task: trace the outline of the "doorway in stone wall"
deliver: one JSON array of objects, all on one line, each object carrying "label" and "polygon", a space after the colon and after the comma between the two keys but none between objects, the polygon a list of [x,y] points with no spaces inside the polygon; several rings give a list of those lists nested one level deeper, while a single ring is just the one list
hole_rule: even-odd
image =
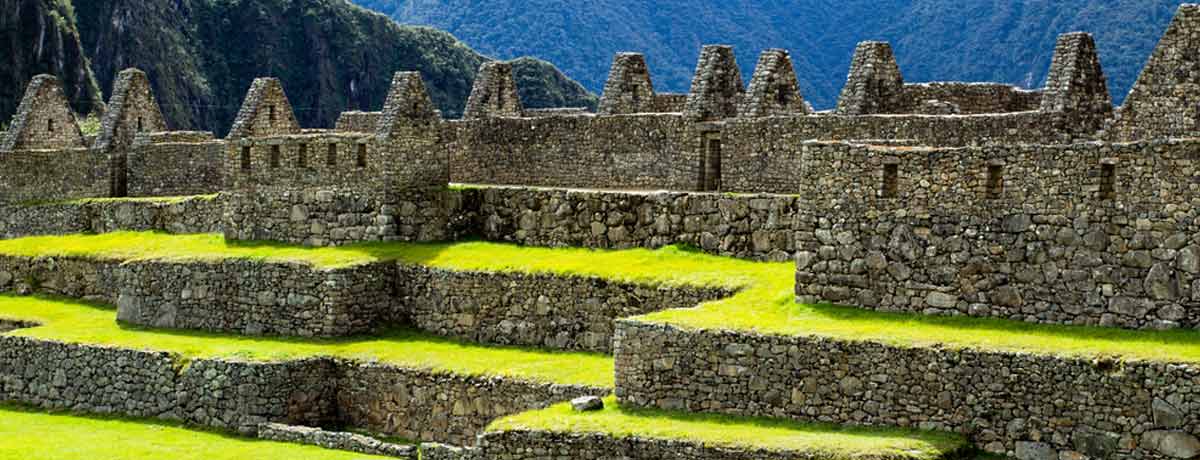
[{"label": "doorway in stone wall", "polygon": [[721,187],[721,163],[722,141],[721,137],[719,133],[706,133],[702,136],[701,143],[701,150],[699,170],[699,179],[698,190],[704,192],[713,192],[720,191]]}]

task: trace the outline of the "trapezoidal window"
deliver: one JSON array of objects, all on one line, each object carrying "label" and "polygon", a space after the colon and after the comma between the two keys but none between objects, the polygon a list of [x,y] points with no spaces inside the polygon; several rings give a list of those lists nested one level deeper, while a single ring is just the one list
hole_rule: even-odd
[{"label": "trapezoidal window", "polygon": [[280,166],[281,148],[279,145],[272,145],[270,155],[270,168],[277,168]]},{"label": "trapezoidal window", "polygon": [[52,119],[47,119],[47,130],[50,134],[55,132],[55,121]]},{"label": "trapezoidal window", "polygon": [[359,168],[365,168],[367,165],[367,144],[357,144],[356,166]]},{"label": "trapezoidal window", "polygon": [[300,168],[304,168],[307,167],[308,143],[302,143],[298,145],[296,165]]},{"label": "trapezoidal window", "polygon": [[898,195],[898,164],[885,164],[884,166],[881,190],[881,198],[896,198]]},{"label": "trapezoidal window", "polygon": [[987,174],[986,191],[989,198],[998,198],[1003,194],[1004,188],[1003,166],[999,165],[987,165]]},{"label": "trapezoidal window", "polygon": [[137,117],[136,124],[136,128],[137,132],[141,132],[144,130],[143,117]]},{"label": "trapezoidal window", "polygon": [[337,154],[338,148],[336,143],[332,143],[328,145],[328,150],[327,154],[326,163],[329,166],[336,166],[337,162]]},{"label": "trapezoidal window", "polygon": [[1111,200],[1115,198],[1116,191],[1115,190],[1115,164],[1109,163],[1101,164],[1099,191],[1099,197],[1103,200]]},{"label": "trapezoidal window", "polygon": [[251,147],[247,146],[243,146],[241,150],[240,160],[241,166],[242,171],[250,171],[251,167]]},{"label": "trapezoidal window", "polygon": [[274,105],[269,105],[268,108],[268,118],[270,123],[273,124],[276,122],[276,106]]}]

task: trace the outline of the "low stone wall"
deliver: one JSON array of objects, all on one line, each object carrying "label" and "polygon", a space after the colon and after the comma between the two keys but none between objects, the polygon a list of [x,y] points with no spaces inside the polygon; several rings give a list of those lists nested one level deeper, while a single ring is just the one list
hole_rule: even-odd
[{"label": "low stone wall", "polygon": [[271,423],[267,423],[260,426],[257,433],[258,438],[274,441],[305,444],[319,446],[323,448],[341,450],[373,455],[377,455],[416,460],[417,456],[417,450],[415,446],[389,443],[367,436],[353,433],[328,431],[318,428]]},{"label": "low stone wall", "polygon": [[226,260],[217,262],[141,261],[123,263],[82,258],[24,257],[0,256],[0,291],[51,294],[117,305],[119,321],[145,326],[229,332],[251,335],[275,335],[313,337],[338,337],[371,331],[390,323],[396,316],[396,302],[392,294],[396,273],[394,263],[380,263],[333,270],[322,270],[299,264],[270,263],[247,260]]},{"label": "low stone wall", "polygon": [[1144,434],[1163,429],[1193,440],[1200,432],[1200,366],[1136,361],[1119,362],[1056,357],[1032,354],[937,348],[907,348],[884,344],[811,337],[768,336],[728,331],[687,331],[667,326],[623,320],[618,322],[615,344],[617,395],[623,404],[679,410],[773,417],[856,425],[891,426],[952,431],[965,434],[989,452],[1014,455],[1018,449],[1043,449],[1055,458],[1168,459],[1154,448]]},{"label": "low stone wall", "polygon": [[607,395],[612,389],[537,383],[508,378],[467,376],[370,364],[346,366],[341,377],[337,398],[343,423],[370,431],[405,438],[461,445],[474,445],[476,436],[494,419],[526,411],[544,408],[556,403],[587,395]]},{"label": "low stone wall", "polygon": [[179,234],[188,233],[211,233],[220,231],[224,202],[223,195],[213,196],[202,196],[165,201],[127,200],[95,200],[31,206],[14,206],[0,209],[0,238],[16,238],[25,236],[155,230]]},{"label": "low stone wall", "polygon": [[269,240],[316,246],[335,246],[370,241],[436,241],[449,239],[452,210],[457,209],[456,195],[444,190],[413,191],[390,194],[365,193],[342,189],[309,189],[297,191],[264,188],[252,191],[229,192],[223,227],[226,238],[232,240]]},{"label": "low stone wall", "polygon": [[394,301],[391,294],[396,271],[392,263],[380,263],[333,270],[315,269],[306,265],[243,260],[226,260],[218,262],[130,262],[117,268],[115,277],[119,288],[118,319],[128,323],[159,327],[233,332],[250,335],[275,335],[313,337],[336,337],[368,332],[386,325],[393,315]]},{"label": "low stone wall", "polygon": [[[690,441],[643,438],[634,436],[622,437],[589,433],[565,433],[525,430],[486,432],[480,439],[477,458],[492,460],[549,460],[568,459],[609,460],[806,460],[830,458],[819,452],[787,451],[725,447]],[[876,455],[861,455],[853,458],[864,460],[899,460],[907,457],[893,453],[884,453]]]},{"label": "low stone wall", "polygon": [[139,134],[126,157],[127,183],[127,195],[134,197],[177,196],[215,193],[224,189],[225,142],[213,138],[212,133],[172,132]]},{"label": "low stone wall", "polygon": [[24,257],[0,256],[0,292],[15,292],[21,294],[37,293],[62,296],[111,304],[116,304],[119,287],[117,271],[120,263],[68,257],[61,258],[49,257],[28,258]]},{"label": "low stone wall", "polygon": [[562,350],[580,350],[610,353],[612,348],[613,323],[615,319],[675,308],[689,308],[705,301],[718,299],[733,294],[724,290],[673,286],[650,286],[613,282],[596,278],[557,275],[452,271],[401,264],[397,285],[408,319],[419,328],[436,334],[482,343],[532,346]]},{"label": "low stone wall", "polygon": [[264,423],[312,426],[345,426],[388,435],[461,445],[473,445],[475,436],[495,418],[544,407],[580,396],[608,394],[612,389],[545,384],[500,377],[470,377],[325,358],[280,362],[245,362],[210,359],[184,360],[170,353],[62,343],[19,337],[0,336],[0,401],[18,402],[43,408],[140,417],[156,417],[255,435]]},{"label": "low stone wall", "polygon": [[472,227],[482,239],[538,246],[612,248],[660,247],[675,244],[692,245],[714,254],[775,261],[788,260],[796,247],[794,221],[802,201],[798,197],[771,195],[737,195],[661,192],[639,193],[526,188],[490,187],[462,190],[464,208],[475,211]]},{"label": "low stone wall", "polygon": [[327,423],[335,414],[331,401],[336,381],[332,373],[336,368],[329,360],[311,360],[282,363],[251,363],[213,360],[199,360],[188,363],[169,353],[59,343],[19,337],[0,336],[0,400],[29,404],[42,408],[141,417],[163,418],[253,434],[259,425],[266,422],[311,425]]}]

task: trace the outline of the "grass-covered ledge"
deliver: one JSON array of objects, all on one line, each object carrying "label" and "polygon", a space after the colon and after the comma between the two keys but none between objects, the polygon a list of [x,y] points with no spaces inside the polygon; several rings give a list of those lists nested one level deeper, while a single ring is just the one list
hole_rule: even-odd
[{"label": "grass-covered ledge", "polygon": [[163,351],[177,354],[184,359],[216,358],[255,361],[279,361],[325,356],[466,375],[511,377],[534,382],[611,388],[613,384],[613,365],[610,357],[596,354],[547,351],[509,347],[483,346],[455,341],[405,329],[394,329],[376,336],[339,339],[297,339],[256,337],[187,331],[146,329],[117,324],[115,308],[60,299],[0,295],[0,320],[17,321],[34,326],[0,334],[67,343],[108,346],[140,350]]},{"label": "grass-covered ledge", "polygon": [[1042,325],[1008,320],[881,313],[846,307],[797,304],[794,300],[794,264],[753,262],[704,254],[672,247],[662,249],[600,250],[535,248],[483,242],[432,244],[376,243],[334,248],[309,248],[270,243],[228,243],[220,235],[169,235],[157,233],[121,232],[112,234],[36,237],[0,241],[0,255],[25,256],[75,256],[121,261],[144,259],[167,260],[212,260],[239,258],[301,263],[330,268],[393,260],[452,270],[540,273],[595,277],[633,283],[718,287],[738,292],[731,297],[690,308],[662,311],[634,318],[638,321],[664,323],[691,329],[727,329],[765,334],[819,336],[847,340],[863,340],[910,347],[970,348],[1096,359],[1138,359],[1169,362],[1200,363],[1200,331],[1139,331],[1110,328]]},{"label": "grass-covered ledge", "polygon": [[593,433],[620,439],[634,437],[646,439],[679,440],[709,446],[799,452],[815,459],[889,459],[936,460],[959,454],[970,446],[965,438],[951,433],[881,428],[856,428],[773,419],[703,414],[622,407],[613,396],[605,399],[605,409],[593,412],[576,412],[567,404],[559,404],[540,411],[532,411],[499,419],[488,427],[487,432],[516,431],[539,431],[570,434]]},{"label": "grass-covered ledge", "polygon": [[0,460],[36,459],[75,460],[91,459],[120,460],[166,459],[179,460],[225,460],[246,459],[361,460],[387,458],[303,445],[257,440],[204,430],[187,429],[178,424],[168,422],[115,417],[83,416],[64,413],[43,413],[16,406],[0,405],[0,441]]}]

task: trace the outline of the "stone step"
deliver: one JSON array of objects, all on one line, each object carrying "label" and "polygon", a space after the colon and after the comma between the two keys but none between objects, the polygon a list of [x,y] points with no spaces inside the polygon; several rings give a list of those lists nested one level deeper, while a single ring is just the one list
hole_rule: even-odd
[{"label": "stone step", "polygon": [[831,460],[928,460],[965,458],[973,449],[963,436],[942,432],[893,429],[856,428],[745,417],[704,415],[674,411],[632,409],[616,403],[615,399],[609,397],[601,410],[580,412],[565,404],[503,418],[492,424],[481,437],[476,452],[477,457],[492,460],[529,460],[551,458],[572,458],[605,460],[805,460],[817,458]]}]

